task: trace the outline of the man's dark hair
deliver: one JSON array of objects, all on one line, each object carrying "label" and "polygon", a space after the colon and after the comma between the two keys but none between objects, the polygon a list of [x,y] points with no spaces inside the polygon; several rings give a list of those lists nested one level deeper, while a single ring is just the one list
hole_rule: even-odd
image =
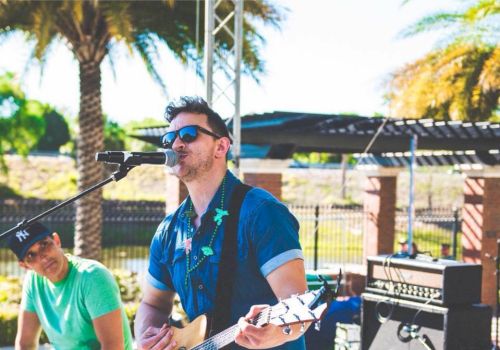
[{"label": "man's dark hair", "polygon": [[230,138],[227,126],[219,114],[217,113],[209,107],[207,102],[202,98],[198,96],[183,96],[178,99],[170,102],[166,108],[164,116],[167,121],[170,122],[180,113],[184,112],[207,115],[208,124],[215,133],[221,136]]}]

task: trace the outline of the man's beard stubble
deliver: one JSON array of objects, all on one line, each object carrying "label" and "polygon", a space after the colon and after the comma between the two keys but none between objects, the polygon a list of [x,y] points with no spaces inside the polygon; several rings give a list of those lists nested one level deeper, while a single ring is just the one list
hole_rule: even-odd
[{"label": "man's beard stubble", "polygon": [[212,167],[214,162],[212,158],[208,157],[201,157],[196,163],[187,167],[187,170],[185,175],[176,174],[179,179],[185,183],[187,183],[198,179],[205,175],[210,171]]}]

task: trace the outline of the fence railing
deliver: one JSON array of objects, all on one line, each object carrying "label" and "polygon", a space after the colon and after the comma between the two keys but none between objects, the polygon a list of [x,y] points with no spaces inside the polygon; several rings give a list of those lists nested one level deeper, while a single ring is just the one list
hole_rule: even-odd
[{"label": "fence railing", "polygon": [[[462,259],[460,237],[461,218],[459,209],[455,208],[451,209],[447,208],[435,208],[431,209],[426,209],[416,210],[413,225],[413,242],[415,242],[419,251],[423,253],[432,255],[434,257],[442,257],[441,246],[445,244],[449,245],[450,249],[449,255],[458,260]],[[398,242],[406,239],[408,230],[408,217],[407,210],[405,209],[396,212],[395,229],[396,235],[394,251],[398,251]]]},{"label": "fence railing", "polygon": [[[304,254],[307,269],[329,268],[341,264],[362,264],[364,225],[366,217],[361,206],[300,205],[292,204],[288,207],[300,222],[300,239]],[[102,260],[105,265],[111,268],[121,268],[143,273],[147,265],[151,238],[165,214],[165,206],[164,202],[103,201],[103,211]],[[414,228],[414,241],[418,243],[420,251],[430,251],[435,256],[439,256],[439,247],[441,243],[453,243],[453,237],[458,235],[459,218],[452,210],[434,209],[430,211],[417,211]],[[13,200],[0,200],[0,232],[7,230],[25,218],[30,218],[58,203],[57,201],[37,200],[33,199]],[[71,252],[73,246],[75,207],[71,205],[47,217],[43,221],[61,236],[63,247]],[[0,275],[18,275],[22,274],[13,254],[1,242],[0,247]],[[396,239],[406,237],[407,218],[405,211],[398,211],[396,217]]]},{"label": "fence railing", "polygon": [[365,214],[362,208],[358,206],[305,205],[290,205],[289,209],[296,216],[300,223],[299,237],[305,258],[306,269],[330,268],[335,265],[342,264],[361,264],[363,251],[363,237]]}]

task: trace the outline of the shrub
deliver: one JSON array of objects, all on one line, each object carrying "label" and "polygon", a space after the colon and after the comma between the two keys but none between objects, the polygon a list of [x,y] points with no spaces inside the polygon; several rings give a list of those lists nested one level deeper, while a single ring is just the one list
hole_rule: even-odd
[{"label": "shrub", "polygon": [[114,269],[110,272],[112,272],[118,285],[120,292],[122,301],[125,303],[130,302],[136,302],[140,301],[141,291],[136,272],[133,272],[121,269]]},{"label": "shrub", "polygon": [[21,299],[22,288],[21,281],[19,277],[10,277],[0,276],[0,303],[14,303],[16,304],[20,303]]}]

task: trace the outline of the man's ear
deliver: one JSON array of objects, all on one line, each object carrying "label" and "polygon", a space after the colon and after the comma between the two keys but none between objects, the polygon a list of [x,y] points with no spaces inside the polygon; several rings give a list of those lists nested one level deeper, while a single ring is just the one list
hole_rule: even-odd
[{"label": "man's ear", "polygon": [[29,270],[32,268],[28,266],[30,265],[28,265],[23,261],[19,260],[21,261],[18,261],[19,266],[24,269]]},{"label": "man's ear", "polygon": [[56,246],[61,247],[61,240],[59,235],[57,235],[59,234],[55,232],[52,234],[52,238],[56,244]]},{"label": "man's ear", "polygon": [[229,138],[225,137],[223,137],[218,140],[216,151],[216,158],[226,158],[226,155],[229,151],[230,146],[230,142]]}]

